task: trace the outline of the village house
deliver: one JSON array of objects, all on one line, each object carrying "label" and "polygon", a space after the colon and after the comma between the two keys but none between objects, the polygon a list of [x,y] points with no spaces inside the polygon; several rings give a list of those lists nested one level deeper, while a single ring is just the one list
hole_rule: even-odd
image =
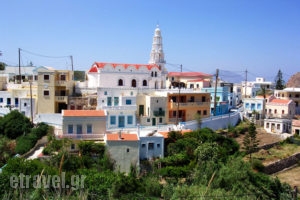
[{"label": "village house", "polygon": [[139,138],[138,135],[134,133],[124,133],[120,131],[121,132],[106,134],[104,138],[104,139],[110,158],[115,161],[114,165],[115,171],[118,171],[123,172],[128,174],[130,171],[131,167],[132,167],[136,168],[139,172],[140,158],[139,160],[140,152]]},{"label": "village house", "polygon": [[71,139],[72,142],[70,147],[70,151],[74,151],[78,150],[78,142],[83,140],[92,141],[104,141],[104,136],[106,132],[106,112],[103,110],[62,110],[62,130],[56,133],[56,137],[60,139],[66,138]]}]

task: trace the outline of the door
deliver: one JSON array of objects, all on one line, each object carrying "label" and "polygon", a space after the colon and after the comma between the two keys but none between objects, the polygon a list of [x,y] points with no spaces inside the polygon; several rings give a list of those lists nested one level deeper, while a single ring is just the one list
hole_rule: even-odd
[{"label": "door", "polygon": [[125,127],[125,117],[123,116],[119,116],[118,119],[118,127],[120,128]]},{"label": "door", "polygon": [[152,118],[152,126],[155,126],[156,124],[156,118]]},{"label": "door", "polygon": [[144,113],[144,105],[139,105],[139,116],[143,115],[142,116],[145,114]]}]

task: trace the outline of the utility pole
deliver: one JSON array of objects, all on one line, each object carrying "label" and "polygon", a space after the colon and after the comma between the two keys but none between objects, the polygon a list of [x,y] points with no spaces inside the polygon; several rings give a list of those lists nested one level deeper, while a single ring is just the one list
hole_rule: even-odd
[{"label": "utility pole", "polygon": [[73,89],[73,96],[75,96],[75,84],[74,79],[75,81],[74,74],[73,61],[73,56],[71,55],[70,57],[71,61],[72,75]]},{"label": "utility pole", "polygon": [[[179,110],[180,96],[181,83],[180,82],[180,74],[179,76],[178,83],[179,81],[178,88],[178,96],[177,105],[176,120],[176,125],[178,125],[179,121]],[[182,65],[180,65],[180,73],[182,73]]]},{"label": "utility pole", "polygon": [[216,100],[217,94],[216,96],[217,90],[217,85],[219,73],[219,69],[216,69],[216,76],[215,85],[214,100],[214,116],[216,116],[216,112],[217,98]]},{"label": "utility pole", "polygon": [[247,72],[248,72],[246,68],[245,75],[245,93],[244,97],[246,98],[247,96]]},{"label": "utility pole", "polygon": [[18,53],[19,63],[19,67],[18,65],[19,69],[19,76],[17,80],[17,83],[21,84],[21,78],[22,80],[21,73],[21,50],[22,49],[18,48]]},{"label": "utility pole", "polygon": [[32,92],[32,80],[29,81],[30,87],[30,102],[31,116],[31,122],[33,126],[33,107]]}]

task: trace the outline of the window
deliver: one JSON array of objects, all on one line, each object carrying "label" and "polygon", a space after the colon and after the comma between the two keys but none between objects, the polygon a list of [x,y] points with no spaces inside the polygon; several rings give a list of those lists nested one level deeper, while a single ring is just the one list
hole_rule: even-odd
[{"label": "window", "polygon": [[250,108],[249,107],[249,103],[246,103],[245,106],[246,109]]},{"label": "window", "polygon": [[157,148],[160,148],[160,144],[157,144]]},{"label": "window", "polygon": [[83,125],[79,124],[77,126],[77,134],[82,134],[82,126]]},{"label": "window", "polygon": [[194,84],[190,84],[190,88],[194,88]]},{"label": "window", "polygon": [[114,97],[114,106],[118,106],[119,104],[119,97]]},{"label": "window", "polygon": [[27,103],[24,103],[24,107],[28,106],[27,105]]},{"label": "window", "polygon": [[107,95],[107,91],[104,91],[104,95]]},{"label": "window", "polygon": [[162,123],[163,121],[161,116],[159,119],[159,123]]},{"label": "window", "polygon": [[3,103],[3,98],[0,98],[0,103]]},{"label": "window", "polygon": [[136,87],[136,80],[134,78],[131,83],[131,87]]},{"label": "window", "polygon": [[276,110],[275,108],[274,113],[277,114],[277,109]]},{"label": "window", "polygon": [[116,125],[116,116],[110,116],[110,124],[112,125]]},{"label": "window", "polygon": [[280,124],[277,124],[277,129],[280,130]]},{"label": "window", "polygon": [[147,86],[147,81],[145,80],[143,80],[143,86]]},{"label": "window", "polygon": [[199,115],[201,115],[201,110],[198,110],[197,113]]},{"label": "window", "polygon": [[49,90],[44,90],[44,96],[49,96]]},{"label": "window", "polygon": [[19,102],[19,99],[17,98],[15,98],[15,106],[18,106]]},{"label": "window", "polygon": [[118,84],[118,86],[123,86],[123,80],[121,79],[119,79]]},{"label": "window", "polygon": [[142,144],[142,148],[145,148],[146,145],[144,144]]},{"label": "window", "polygon": [[73,142],[71,145],[71,150],[74,150],[75,148],[75,144]]},{"label": "window", "polygon": [[260,110],[262,109],[262,107],[260,103],[257,104],[257,109]]},{"label": "window", "polygon": [[203,115],[207,115],[207,111],[205,109],[203,112]]},{"label": "window", "polygon": [[44,77],[44,81],[49,81],[50,79],[49,75],[46,75],[45,73]]},{"label": "window", "polygon": [[151,77],[153,77],[153,72],[151,72]]},{"label": "window", "polygon": [[157,72],[155,70],[155,77],[157,77]]},{"label": "window", "polygon": [[126,99],[126,105],[131,105],[131,99]]},{"label": "window", "polygon": [[62,74],[60,77],[60,79],[61,81],[65,81],[66,79],[66,75]]},{"label": "window", "polygon": [[127,124],[133,124],[133,116],[127,116]]},{"label": "window", "polygon": [[269,128],[269,123],[266,123],[266,128]]},{"label": "window", "polygon": [[68,125],[68,134],[73,134],[73,125]]},{"label": "window", "polygon": [[154,148],[154,143],[148,143],[148,150],[153,150]]},{"label": "window", "polygon": [[286,111],[282,110],[282,114],[285,114],[285,112]]},{"label": "window", "polygon": [[127,147],[126,152],[129,153],[130,149],[128,148]]},{"label": "window", "polygon": [[147,118],[147,122],[149,123],[150,122],[150,118]]},{"label": "window", "polygon": [[87,126],[87,134],[91,134],[92,132],[92,126],[93,125],[89,124]]},{"label": "window", "polygon": [[111,97],[107,97],[107,106],[111,106],[112,104],[112,98]]}]

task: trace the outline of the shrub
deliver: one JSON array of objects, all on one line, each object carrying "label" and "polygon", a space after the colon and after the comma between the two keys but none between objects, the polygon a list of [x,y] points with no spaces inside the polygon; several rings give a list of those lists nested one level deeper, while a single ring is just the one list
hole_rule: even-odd
[{"label": "shrub", "polygon": [[263,165],[261,160],[257,159],[253,159],[251,164],[253,169],[259,171],[259,172],[263,172],[264,170],[264,165]]}]

